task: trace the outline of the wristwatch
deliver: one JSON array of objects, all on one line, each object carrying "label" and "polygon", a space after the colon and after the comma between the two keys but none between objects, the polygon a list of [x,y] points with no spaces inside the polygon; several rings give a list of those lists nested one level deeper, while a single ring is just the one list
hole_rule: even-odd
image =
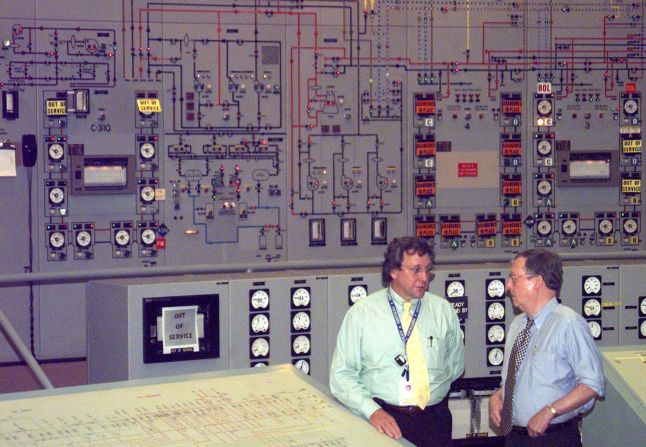
[{"label": "wristwatch", "polygon": [[547,404],[547,408],[548,408],[554,417],[558,416],[558,412],[557,411],[551,404]]}]

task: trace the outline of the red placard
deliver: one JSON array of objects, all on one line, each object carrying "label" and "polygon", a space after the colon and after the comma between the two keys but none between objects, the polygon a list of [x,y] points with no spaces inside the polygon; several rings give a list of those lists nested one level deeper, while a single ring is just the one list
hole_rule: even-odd
[{"label": "red placard", "polygon": [[478,163],[458,163],[458,177],[478,177]]},{"label": "red placard", "polygon": [[635,93],[637,92],[636,83],[631,82],[627,82],[626,85],[626,93]]}]

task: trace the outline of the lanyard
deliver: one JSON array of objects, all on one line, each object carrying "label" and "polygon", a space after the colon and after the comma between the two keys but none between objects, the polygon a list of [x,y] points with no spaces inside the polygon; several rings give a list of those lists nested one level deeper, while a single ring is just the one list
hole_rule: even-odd
[{"label": "lanyard", "polygon": [[406,349],[406,345],[409,338],[412,332],[419,314],[421,306],[421,299],[419,299],[416,305],[411,321],[407,330],[406,334],[404,334],[403,327],[390,292],[390,287],[387,290],[387,296],[390,307],[400,336],[404,344],[404,348]]}]

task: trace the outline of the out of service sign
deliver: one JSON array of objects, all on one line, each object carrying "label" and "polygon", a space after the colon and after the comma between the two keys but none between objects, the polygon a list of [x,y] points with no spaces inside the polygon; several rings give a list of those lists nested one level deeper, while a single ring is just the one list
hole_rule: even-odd
[{"label": "out of service sign", "polygon": [[199,342],[197,333],[197,314],[198,306],[188,306],[168,307],[162,308],[162,328],[163,354],[167,354],[184,351],[191,352],[197,352],[199,349]]}]

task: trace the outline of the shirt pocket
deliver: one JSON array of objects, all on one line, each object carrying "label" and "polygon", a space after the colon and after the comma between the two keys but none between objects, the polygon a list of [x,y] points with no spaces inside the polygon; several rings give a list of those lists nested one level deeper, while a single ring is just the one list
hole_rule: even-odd
[{"label": "shirt pocket", "polygon": [[446,360],[445,362],[447,351],[447,340],[443,337],[431,336],[433,337],[428,337],[423,341],[427,362],[427,367],[431,381],[441,381],[445,379],[447,375]]},{"label": "shirt pocket", "polygon": [[530,360],[525,366],[530,379],[530,385],[539,386],[566,378],[571,374],[567,365],[556,352],[547,350],[532,350],[528,355]]}]

